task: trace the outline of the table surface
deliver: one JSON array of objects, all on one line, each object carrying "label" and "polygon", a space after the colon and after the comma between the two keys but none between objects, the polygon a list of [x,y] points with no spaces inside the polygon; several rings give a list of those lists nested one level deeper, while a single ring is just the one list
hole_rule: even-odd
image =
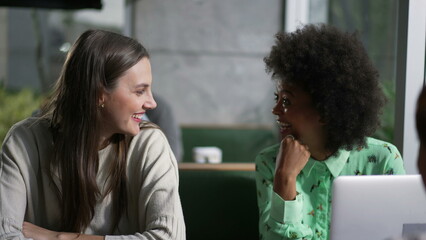
[{"label": "table surface", "polygon": [[178,166],[179,166],[179,170],[219,170],[221,171],[225,170],[234,171],[255,171],[255,164],[253,163],[225,163],[213,164],[193,163],[179,163]]}]

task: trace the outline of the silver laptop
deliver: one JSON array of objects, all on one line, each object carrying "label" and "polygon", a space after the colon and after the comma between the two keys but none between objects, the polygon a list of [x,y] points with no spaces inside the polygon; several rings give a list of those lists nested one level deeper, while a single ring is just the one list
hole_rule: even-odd
[{"label": "silver laptop", "polygon": [[420,175],[397,175],[393,176],[385,175],[375,176],[342,176],[335,179],[333,183],[332,211],[330,235],[330,240],[382,240],[391,237],[399,237],[426,232],[426,195],[422,180]]}]

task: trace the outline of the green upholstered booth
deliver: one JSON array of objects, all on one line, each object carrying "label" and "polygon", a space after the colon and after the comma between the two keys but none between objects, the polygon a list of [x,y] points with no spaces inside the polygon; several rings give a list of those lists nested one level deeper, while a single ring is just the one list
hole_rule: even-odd
[{"label": "green upholstered booth", "polygon": [[180,176],[180,185],[179,189],[187,231],[187,240],[255,240],[259,240],[258,227],[258,211],[256,193],[254,163],[253,170],[249,171],[245,170],[218,170],[204,169],[198,170],[184,169],[180,168],[179,172]]},{"label": "green upholstered booth", "polygon": [[279,142],[276,131],[272,127],[258,126],[182,126],[181,129],[184,152],[183,158],[183,162],[193,162],[192,153],[192,148],[199,146],[214,146],[219,147],[222,151],[222,162],[254,162],[254,160],[259,151],[268,146],[275,144]]}]

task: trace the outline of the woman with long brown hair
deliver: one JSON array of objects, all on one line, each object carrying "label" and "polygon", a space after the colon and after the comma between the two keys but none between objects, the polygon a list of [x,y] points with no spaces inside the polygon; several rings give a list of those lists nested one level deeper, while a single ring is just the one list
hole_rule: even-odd
[{"label": "woman with long brown hair", "polygon": [[70,50],[51,99],[43,109],[41,117],[23,120],[12,127],[4,141],[0,154],[0,239],[113,239],[185,239],[185,226],[178,191],[178,177],[177,162],[163,133],[154,125],[141,121],[145,111],[157,107],[151,91],[152,77],[149,56],[145,48],[136,40],[111,32],[99,30],[88,30],[81,35]]}]

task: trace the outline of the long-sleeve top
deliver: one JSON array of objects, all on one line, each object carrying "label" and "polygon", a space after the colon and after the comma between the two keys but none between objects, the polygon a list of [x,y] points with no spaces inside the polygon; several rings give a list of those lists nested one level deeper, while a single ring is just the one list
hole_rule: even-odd
[{"label": "long-sleeve top", "polygon": [[[178,190],[178,172],[177,163],[164,135],[159,129],[151,128],[143,128],[138,135],[131,140],[128,150],[127,163],[127,214],[123,214],[115,231],[111,233],[112,203],[111,193],[97,202],[93,219],[83,233],[105,236],[106,240],[119,239],[185,239],[185,225]],[[14,240],[26,238],[21,233],[23,221],[27,221],[44,228],[57,231],[60,223],[60,204],[54,188],[54,184],[60,189],[59,177],[53,175],[53,183],[47,175],[47,159],[51,156],[53,145],[52,135],[47,121],[34,118],[29,118],[18,123],[13,126],[4,140],[0,154],[0,239]],[[97,178],[98,186],[102,194],[108,178],[109,161],[114,161],[113,144],[99,151],[99,168]]]},{"label": "long-sleeve top", "polygon": [[289,201],[283,200],[278,194],[273,191],[273,187],[276,159],[280,145],[278,144],[265,149],[259,153],[256,159],[256,181],[259,212],[259,227],[260,239],[269,240],[282,239],[329,239],[329,234],[331,214],[331,198],[332,182],[336,177],[346,175],[364,175],[405,174],[402,158],[396,147],[389,143],[368,137],[366,147],[355,149],[348,151],[341,149],[335,154],[324,161],[317,161],[310,158],[296,179],[296,187],[297,195],[295,200]]}]

